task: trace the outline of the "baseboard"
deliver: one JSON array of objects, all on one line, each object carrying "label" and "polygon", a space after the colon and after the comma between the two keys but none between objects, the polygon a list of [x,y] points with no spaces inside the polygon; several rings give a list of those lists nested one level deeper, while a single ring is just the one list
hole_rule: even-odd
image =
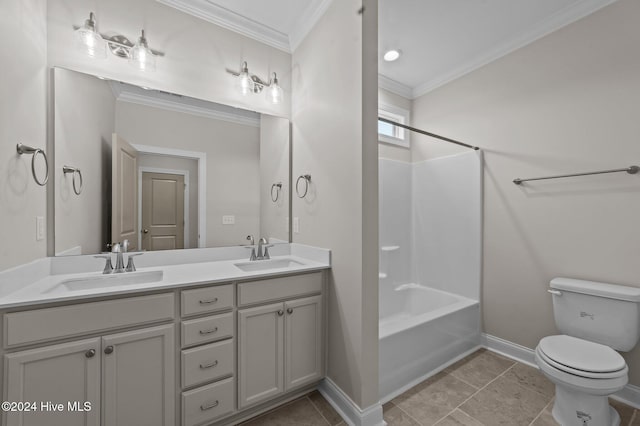
[{"label": "baseboard", "polygon": [[[482,335],[482,344],[486,349],[527,365],[538,368],[535,362],[535,354],[534,350],[503,339],[484,333]],[[640,410],[640,387],[631,384],[627,384],[624,389],[611,396],[612,398]]]},{"label": "baseboard", "polygon": [[387,425],[383,418],[382,406],[379,402],[363,410],[356,404],[329,378],[325,378],[319,385],[318,390],[322,395],[338,413],[349,426],[385,426]]}]

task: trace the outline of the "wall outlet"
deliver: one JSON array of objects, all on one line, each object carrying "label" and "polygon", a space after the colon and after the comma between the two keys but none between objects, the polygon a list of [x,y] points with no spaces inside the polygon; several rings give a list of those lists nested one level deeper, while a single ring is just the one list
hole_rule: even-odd
[{"label": "wall outlet", "polygon": [[294,217],[293,220],[293,231],[294,233],[298,233],[300,232],[300,228],[299,217]]},{"label": "wall outlet", "polygon": [[41,241],[45,239],[45,221],[44,217],[40,216],[36,216],[36,241]]},{"label": "wall outlet", "polygon": [[235,223],[235,216],[233,215],[224,215],[222,218],[222,224],[225,225],[234,225]]}]

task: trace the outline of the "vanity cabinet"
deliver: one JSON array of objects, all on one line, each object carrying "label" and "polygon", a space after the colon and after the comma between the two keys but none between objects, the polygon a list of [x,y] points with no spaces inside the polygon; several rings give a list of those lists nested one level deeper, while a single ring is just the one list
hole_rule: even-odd
[{"label": "vanity cabinet", "polygon": [[[297,298],[280,302],[245,308],[238,311],[238,396],[238,406],[242,409],[319,380],[323,377],[323,321],[322,298],[319,294],[311,297]],[[240,284],[239,294],[246,294],[241,300],[256,302],[260,300],[298,296],[302,287],[307,292],[320,292],[322,287],[321,274],[311,274],[294,277],[287,277],[287,281],[299,280],[303,286],[292,285],[285,287],[279,287],[275,280]],[[279,289],[275,292],[263,291],[270,285]],[[256,297],[252,293],[253,287],[260,293]]]},{"label": "vanity cabinet", "polygon": [[[94,425],[115,426],[126,425],[147,426],[169,426],[174,424],[175,373],[174,360],[174,326],[170,324],[69,343],[13,353],[5,356],[8,392],[5,399],[9,401],[37,401],[38,409],[35,413],[7,413],[7,426],[47,425],[52,426]],[[64,405],[60,413],[43,410],[40,406],[41,400]],[[75,403],[83,410],[85,401],[92,403],[84,415],[71,411],[67,403]],[[100,418],[101,410],[103,414],[102,423]]]}]

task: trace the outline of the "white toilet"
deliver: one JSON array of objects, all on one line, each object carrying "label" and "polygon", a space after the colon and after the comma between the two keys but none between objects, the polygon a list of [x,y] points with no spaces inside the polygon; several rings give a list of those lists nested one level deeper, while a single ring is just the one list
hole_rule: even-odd
[{"label": "white toilet", "polygon": [[562,335],[543,337],[535,350],[535,359],[543,374],[556,385],[556,394],[552,415],[563,426],[616,426],[620,424],[620,415],[608,404],[608,396],[622,389],[628,382],[628,368],[623,358],[616,350],[625,352],[631,350],[640,339],[640,288],[563,278],[556,278],[550,282],[555,321]]}]

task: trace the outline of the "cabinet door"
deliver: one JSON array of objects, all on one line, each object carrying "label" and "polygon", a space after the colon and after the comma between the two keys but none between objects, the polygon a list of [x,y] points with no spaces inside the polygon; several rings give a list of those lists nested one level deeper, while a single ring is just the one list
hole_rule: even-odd
[{"label": "cabinet door", "polygon": [[[15,402],[35,402],[37,407],[36,412],[6,412],[2,425],[11,426],[100,426],[100,338],[86,340],[13,353],[5,355],[6,386],[4,400]],[[44,410],[40,403],[49,401],[55,404],[63,404],[64,410],[50,411]],[[80,403],[73,408],[84,408],[85,401],[91,403],[90,411],[72,411],[68,404]]]},{"label": "cabinet door", "polygon": [[175,422],[175,366],[174,325],[165,325],[106,336],[102,338],[103,364],[103,426],[172,426]]},{"label": "cabinet door", "polygon": [[285,323],[285,391],[319,380],[322,376],[322,299],[320,295],[291,301],[285,303],[286,316]]},{"label": "cabinet door", "polygon": [[239,359],[238,363],[239,391],[238,405],[240,409],[270,398],[284,391],[283,372],[284,356],[283,352],[284,312],[284,303],[277,303],[238,311],[238,325]]}]

